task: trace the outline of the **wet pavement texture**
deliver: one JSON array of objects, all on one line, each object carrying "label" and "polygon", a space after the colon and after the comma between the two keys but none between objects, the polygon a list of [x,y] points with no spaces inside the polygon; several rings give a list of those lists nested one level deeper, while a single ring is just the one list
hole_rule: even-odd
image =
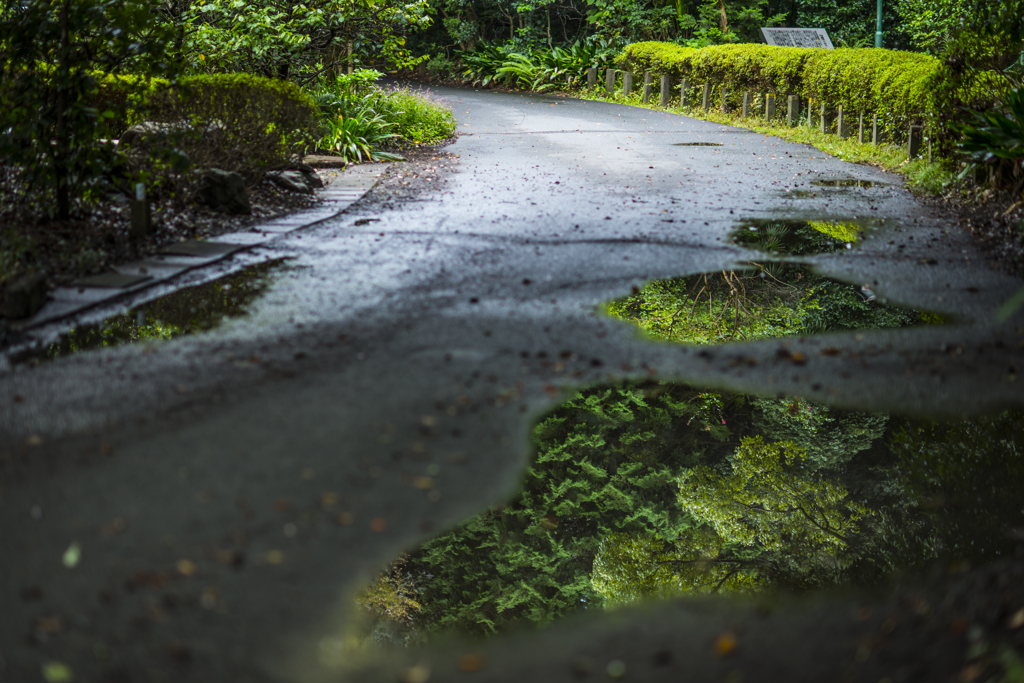
[{"label": "wet pavement texture", "polygon": [[[463,138],[443,151],[458,157],[408,179],[396,165],[371,193],[337,218],[255,249],[256,257],[292,261],[246,315],[203,334],[75,354],[35,368],[16,366],[0,377],[0,578],[0,676],[19,682],[73,673],[77,681],[224,681],[443,680],[478,672],[490,680],[632,677],[675,680],[689,670],[696,680],[956,680],[979,661],[964,654],[1024,607],[1014,590],[985,591],[985,585],[1020,586],[1020,565],[995,565],[861,598],[837,595],[767,605],[711,599],[572,619],[538,635],[527,633],[367,665],[340,655],[336,644],[352,611],[351,592],[405,550],[516,494],[531,451],[530,434],[538,418],[585,386],[660,379],[766,397],[795,396],[835,409],[958,419],[1022,405],[1024,315],[997,325],[994,312],[1022,283],[992,270],[953,217],[915,198],[890,174],[832,159],[816,149],[747,131],[655,111],[539,96],[436,89],[453,104]],[[898,306],[932,312],[956,324],[835,332],[697,348],[644,340],[634,325],[607,317],[602,306],[654,281],[736,269],[764,255],[730,241],[742,221],[778,219],[838,223],[870,221],[875,227],[852,249],[801,257],[814,274],[864,288]],[[779,195],[827,178],[862,178],[885,186],[823,191],[794,203]],[[698,141],[722,147],[683,147]]]}]

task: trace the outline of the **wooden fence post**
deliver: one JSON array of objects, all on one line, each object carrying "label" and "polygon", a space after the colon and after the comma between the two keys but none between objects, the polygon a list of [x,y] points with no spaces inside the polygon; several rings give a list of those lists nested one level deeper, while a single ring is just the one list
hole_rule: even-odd
[{"label": "wooden fence post", "polygon": [[643,97],[642,101],[645,105],[649,103],[653,90],[653,76],[649,71],[645,71],[644,76]]},{"label": "wooden fence post", "polygon": [[765,117],[766,121],[770,122],[776,118],[776,96],[772,93],[765,94]]},{"label": "wooden fence post", "polygon": [[800,113],[800,100],[798,96],[790,95],[788,99],[787,124],[791,127],[797,126]]},{"label": "wooden fence post", "polygon": [[908,133],[908,140],[907,145],[908,159],[915,159],[920,155],[923,139],[923,126],[915,125],[910,125]]},{"label": "wooden fence post", "polygon": [[742,118],[745,119],[749,117],[752,97],[750,90],[743,92],[742,109]]},{"label": "wooden fence post", "polygon": [[628,97],[630,95],[633,88],[633,74],[629,71],[625,71],[623,74],[623,84],[622,93],[624,97]]},{"label": "wooden fence post", "polygon": [[687,109],[689,105],[688,100],[689,80],[684,78],[681,82],[680,87],[680,109]]},{"label": "wooden fence post", "polygon": [[858,141],[859,143],[863,144],[867,142],[867,130],[865,127],[865,114],[862,109],[859,114]]},{"label": "wooden fence post", "polygon": [[662,75],[660,79],[660,94],[659,105],[662,107],[666,107],[669,105],[671,92],[671,79],[669,75]]},{"label": "wooden fence post", "polygon": [[588,89],[594,89],[596,85],[597,81],[597,69],[593,67],[588,69],[587,76],[587,81]]},{"label": "wooden fence post", "polygon": [[709,109],[710,105],[711,86],[709,83],[705,83],[703,87],[702,100],[702,109],[706,111]]},{"label": "wooden fence post", "polygon": [[871,136],[872,140],[872,144],[876,145],[880,145],[882,141],[882,131],[879,126],[878,118],[877,114],[872,117],[872,132]]},{"label": "wooden fence post", "polygon": [[615,89],[616,73],[615,69],[606,69],[605,80],[605,84],[606,94],[610,96],[614,95]]},{"label": "wooden fence post", "polygon": [[820,131],[823,135],[831,132],[831,127],[832,121],[830,113],[827,109],[825,103],[822,103],[820,109]]}]

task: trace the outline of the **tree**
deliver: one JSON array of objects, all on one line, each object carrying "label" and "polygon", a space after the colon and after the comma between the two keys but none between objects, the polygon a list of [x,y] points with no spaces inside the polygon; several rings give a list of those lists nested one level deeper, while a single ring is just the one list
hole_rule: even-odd
[{"label": "tree", "polygon": [[183,54],[191,69],[202,72],[211,71],[246,72],[270,77],[287,78],[303,83],[311,82],[325,73],[347,65],[358,65],[383,59],[401,67],[412,63],[405,45],[406,34],[429,25],[426,0],[397,1],[389,0],[261,0],[254,2],[239,2],[235,0],[208,0],[191,6],[184,14],[185,28]]},{"label": "tree", "polygon": [[106,112],[98,112],[90,100],[96,91],[96,73],[117,73],[130,69],[138,74],[160,72],[167,66],[162,60],[168,32],[159,26],[147,3],[140,0],[31,0],[21,3],[6,3],[0,13],[0,141],[0,156],[19,166],[27,188],[25,199],[35,199],[39,208],[53,207],[61,221],[70,218],[72,200],[88,192],[111,163],[112,151],[97,141],[98,121]]}]

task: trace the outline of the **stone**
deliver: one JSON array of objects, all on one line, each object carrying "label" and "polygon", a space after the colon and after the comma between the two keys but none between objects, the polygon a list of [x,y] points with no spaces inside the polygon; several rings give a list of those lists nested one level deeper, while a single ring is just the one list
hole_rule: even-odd
[{"label": "stone", "polygon": [[145,121],[134,125],[122,134],[118,142],[118,146],[136,146],[140,144],[149,143],[169,136],[176,128],[175,124],[149,121]]},{"label": "stone", "polygon": [[244,179],[240,174],[219,169],[208,169],[202,174],[196,194],[196,200],[215,211],[232,215],[251,214],[251,206],[245,185]]},{"label": "stone", "polygon": [[267,176],[274,184],[283,189],[304,194],[313,194],[313,188],[307,180],[305,175],[299,170],[270,171]]},{"label": "stone", "polygon": [[301,172],[307,183],[312,188],[320,188],[324,187],[324,182],[318,175],[314,168],[301,162],[297,167],[297,171]]},{"label": "stone", "polygon": [[43,307],[47,299],[47,286],[45,278],[42,274],[33,272],[25,274],[9,283],[4,291],[3,308],[3,315],[8,319],[13,320],[29,318]]}]

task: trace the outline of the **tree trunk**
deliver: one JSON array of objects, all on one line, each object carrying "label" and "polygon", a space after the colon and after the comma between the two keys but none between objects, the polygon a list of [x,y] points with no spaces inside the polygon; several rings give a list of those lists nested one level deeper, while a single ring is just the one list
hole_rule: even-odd
[{"label": "tree trunk", "polygon": [[550,5],[546,5],[547,29],[547,37],[549,49],[553,49],[552,37],[551,32],[551,18]]},{"label": "tree trunk", "polygon": [[57,115],[55,136],[56,144],[53,156],[54,163],[55,189],[59,220],[68,220],[70,216],[70,194],[68,184],[67,158],[69,149],[67,111],[69,105],[68,92],[70,85],[70,54],[69,11],[70,0],[64,0],[59,11],[60,32],[61,36],[58,60],[58,74],[55,82]]},{"label": "tree trunk", "polygon": [[718,0],[719,9],[720,13],[720,27],[723,34],[728,33],[728,23],[725,5],[723,0]]}]

